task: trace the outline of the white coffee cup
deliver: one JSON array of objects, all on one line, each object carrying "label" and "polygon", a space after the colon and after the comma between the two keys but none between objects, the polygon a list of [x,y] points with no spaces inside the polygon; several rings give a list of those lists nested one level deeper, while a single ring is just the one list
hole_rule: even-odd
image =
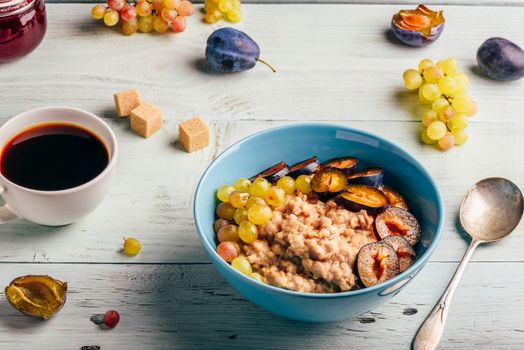
[{"label": "white coffee cup", "polygon": [[111,180],[115,174],[118,149],[116,137],[107,124],[100,118],[91,113],[78,109],[66,107],[45,107],[24,112],[10,119],[0,127],[0,150],[15,136],[27,128],[43,123],[56,122],[65,122],[78,125],[89,130],[100,138],[108,149],[110,156],[107,166],[97,177],[79,186],[63,190],[53,191],[43,191],[26,188],[12,182],[0,173],[0,193],[5,201],[4,206],[0,207],[0,224],[18,217],[43,225],[58,226],[69,224],[78,220],[93,211],[101,202],[108,191]]}]

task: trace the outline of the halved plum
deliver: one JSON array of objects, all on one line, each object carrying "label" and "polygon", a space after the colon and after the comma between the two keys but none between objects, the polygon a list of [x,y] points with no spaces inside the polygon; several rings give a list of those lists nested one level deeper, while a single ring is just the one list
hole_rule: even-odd
[{"label": "halved plum", "polygon": [[391,235],[386,237],[381,241],[391,246],[396,252],[399,259],[399,264],[400,272],[404,271],[413,264],[416,256],[416,254],[414,250],[408,241],[404,237],[393,235]]},{"label": "halved plum", "polygon": [[394,190],[390,187],[385,185],[383,185],[378,188],[387,196],[391,207],[396,207],[409,211],[409,208],[405,199],[401,194]]},{"label": "halved plum", "polygon": [[312,190],[320,195],[321,200],[326,200],[331,198],[337,194],[343,191],[346,186],[347,182],[347,176],[341,170],[324,168],[316,173],[313,177],[310,184]]},{"label": "halved plum", "polygon": [[381,241],[369,243],[361,247],[357,256],[357,268],[360,279],[362,283],[365,287],[370,287],[388,280],[394,277],[400,273],[399,259],[393,247]]},{"label": "halved plum", "polygon": [[443,16],[443,11],[433,11],[424,5],[420,5],[414,10],[402,10],[400,11],[392,17],[391,28],[395,36],[402,42],[407,45],[418,47],[427,45],[437,40],[444,28],[445,23],[445,19]]},{"label": "halved plum", "polygon": [[385,194],[373,187],[365,185],[349,185],[343,193],[339,195],[338,200],[344,206],[351,211],[357,212],[361,210],[366,210],[368,214],[374,216],[379,214],[388,208],[389,202]]},{"label": "halved plum", "polygon": [[309,175],[315,173],[320,167],[320,163],[317,157],[313,156],[314,157],[309,158],[291,166],[290,171],[287,175],[295,179],[301,175]]},{"label": "halved plum", "polygon": [[324,167],[329,168],[334,168],[342,171],[347,175],[352,175],[356,170],[358,163],[358,159],[353,157],[341,157],[337,158],[334,158],[329,160],[323,164]]},{"label": "halved plum", "polygon": [[379,188],[382,183],[383,173],[383,169],[379,168],[367,168],[352,175],[348,177],[348,184],[360,184],[367,185],[372,187]]},{"label": "halved plum", "polygon": [[273,183],[277,182],[279,179],[285,176],[291,171],[285,162],[280,162],[264,170],[258,174],[254,176],[248,180],[253,181],[257,178],[261,178],[260,177],[264,178],[270,182]]},{"label": "halved plum", "polygon": [[406,239],[412,247],[414,245],[420,240],[420,226],[414,215],[403,209],[394,207],[390,207],[375,218],[375,230],[379,237],[382,239],[392,235],[400,236]]}]

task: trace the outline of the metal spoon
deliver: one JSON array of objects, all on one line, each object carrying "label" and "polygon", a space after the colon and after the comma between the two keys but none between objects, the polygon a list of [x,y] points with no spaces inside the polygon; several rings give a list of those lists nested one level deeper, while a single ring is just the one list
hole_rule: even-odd
[{"label": "metal spoon", "polygon": [[413,343],[413,350],[432,350],[436,348],[440,341],[444,328],[453,294],[459,283],[461,277],[474,251],[479,244],[495,242],[508,236],[516,227],[519,223],[523,214],[523,195],[517,186],[507,179],[501,178],[488,178],[478,182],[468,190],[461,204],[459,213],[461,225],[472,240],[448,286],[442,296],[418,331]]}]

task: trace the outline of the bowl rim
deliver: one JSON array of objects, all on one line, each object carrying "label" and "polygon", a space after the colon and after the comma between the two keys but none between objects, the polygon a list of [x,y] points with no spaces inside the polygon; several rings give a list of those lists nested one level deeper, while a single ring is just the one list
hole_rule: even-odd
[{"label": "bowl rim", "polygon": [[[408,280],[415,276],[426,263],[434,251],[440,240],[442,232],[445,215],[443,205],[443,199],[434,179],[424,166],[409,153],[401,147],[383,138],[372,133],[336,123],[314,122],[304,122],[302,123],[295,123],[273,127],[249,135],[232,144],[219,154],[206,169],[199,180],[194,196],[193,207],[193,213],[195,225],[201,242],[205,250],[211,261],[215,264],[220,264],[243,281],[249,284],[261,287],[273,292],[285,294],[296,297],[308,298],[333,299],[381,291],[389,288],[406,279]],[[374,138],[387,145],[391,149],[400,151],[429,181],[430,185],[434,188],[437,198],[437,209],[440,214],[438,220],[434,237],[424,253],[416,262],[403,272],[391,279],[379,284],[370,287],[342,292],[332,293],[309,293],[290,290],[259,282],[240,272],[232,268],[231,265],[222,259],[211,245],[207,238],[203,235],[204,230],[198,219],[197,208],[200,205],[199,200],[199,193],[204,182],[213,168],[225,157],[237,149],[239,145],[252,139],[258,137],[278,131],[289,129],[296,129],[306,127],[316,127],[336,129],[340,129],[367,137]]]}]

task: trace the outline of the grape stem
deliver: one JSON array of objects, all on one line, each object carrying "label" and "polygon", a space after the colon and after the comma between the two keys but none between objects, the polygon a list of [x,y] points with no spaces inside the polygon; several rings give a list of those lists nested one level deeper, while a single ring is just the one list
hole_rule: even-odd
[{"label": "grape stem", "polygon": [[256,58],[256,61],[258,61],[264,64],[270,68],[273,72],[274,73],[276,73],[276,69],[273,67],[267,62],[259,58]]}]

